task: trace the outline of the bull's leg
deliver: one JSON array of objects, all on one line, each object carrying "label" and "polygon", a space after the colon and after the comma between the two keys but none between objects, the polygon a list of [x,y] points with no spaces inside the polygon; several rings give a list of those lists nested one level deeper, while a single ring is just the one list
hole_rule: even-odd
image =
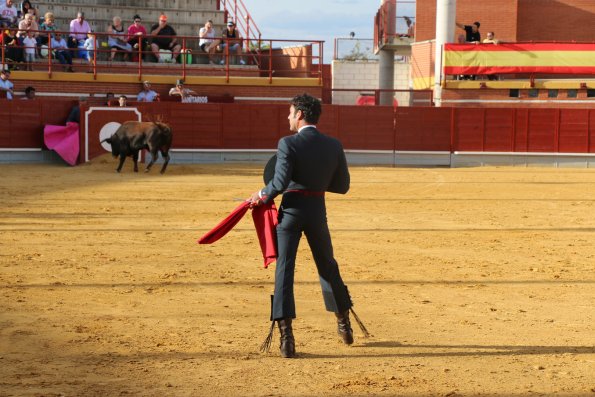
[{"label": "bull's leg", "polygon": [[145,172],[149,172],[152,166],[156,160],[158,155],[157,150],[150,152],[151,158],[150,162],[147,165],[145,169]]},{"label": "bull's leg", "polygon": [[162,156],[164,160],[164,164],[163,165],[160,172],[162,174],[164,173],[167,167],[170,157],[167,151],[161,151]]},{"label": "bull's leg", "polygon": [[139,153],[138,151],[134,151],[132,156],[133,158],[134,168],[134,172],[138,172],[138,161]]},{"label": "bull's leg", "polygon": [[116,170],[119,174],[120,173],[123,165],[125,161],[126,157],[124,154],[121,154],[119,160],[119,164]]}]

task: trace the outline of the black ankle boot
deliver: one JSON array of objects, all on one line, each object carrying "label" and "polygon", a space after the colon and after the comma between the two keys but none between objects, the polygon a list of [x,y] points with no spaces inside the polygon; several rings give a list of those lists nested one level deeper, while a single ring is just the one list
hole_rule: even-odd
[{"label": "black ankle boot", "polygon": [[345,344],[350,345],[354,343],[353,332],[349,317],[349,309],[341,313],[335,313],[337,318],[338,326],[337,331],[339,335],[342,339]]},{"label": "black ankle boot", "polygon": [[292,329],[292,318],[286,318],[284,319],[278,320],[278,327],[280,331],[280,348],[281,356],[285,358],[293,358],[296,356],[295,347],[295,342]]}]

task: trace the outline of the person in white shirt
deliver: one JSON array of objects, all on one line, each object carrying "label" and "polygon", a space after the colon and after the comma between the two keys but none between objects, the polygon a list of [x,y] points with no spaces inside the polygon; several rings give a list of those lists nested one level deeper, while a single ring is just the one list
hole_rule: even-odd
[{"label": "person in white shirt", "polygon": [[137,96],[137,101],[140,102],[154,102],[158,95],[155,91],[151,89],[151,83],[148,81],[144,81],[143,85],[143,89]]},{"label": "person in white shirt", "polygon": [[33,63],[35,60],[37,42],[32,31],[27,31],[27,36],[23,40],[24,51],[26,67],[26,71],[33,71]]},{"label": "person in white shirt", "polygon": [[87,52],[87,59],[89,63],[89,72],[93,72],[93,68],[95,65],[94,50],[95,52],[95,35],[91,32],[89,32],[83,46]]},{"label": "person in white shirt", "polygon": [[209,55],[209,62],[212,64],[216,64],[212,57],[215,52],[220,41],[219,39],[215,39],[216,35],[213,26],[213,21],[209,19],[201,29],[200,27],[199,34],[200,39],[199,42],[200,49]]},{"label": "person in white shirt", "polygon": [[2,70],[0,73],[0,91],[4,91],[8,100],[12,100],[14,91],[13,90],[14,86],[13,83],[8,80],[10,76],[10,70],[6,69],[7,70]]}]

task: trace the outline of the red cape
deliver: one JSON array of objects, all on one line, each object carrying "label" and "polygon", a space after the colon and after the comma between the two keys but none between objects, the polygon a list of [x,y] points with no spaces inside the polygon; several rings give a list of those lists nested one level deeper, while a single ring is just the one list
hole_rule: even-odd
[{"label": "red cape", "polygon": [[[269,264],[275,261],[277,256],[276,232],[277,220],[277,210],[274,201],[270,203],[254,207],[252,211],[252,215],[264,260],[264,267],[267,268]],[[237,207],[225,218],[211,230],[201,237],[198,241],[199,244],[211,244],[218,240],[228,233],[244,216],[250,207],[249,201],[245,201]]]}]

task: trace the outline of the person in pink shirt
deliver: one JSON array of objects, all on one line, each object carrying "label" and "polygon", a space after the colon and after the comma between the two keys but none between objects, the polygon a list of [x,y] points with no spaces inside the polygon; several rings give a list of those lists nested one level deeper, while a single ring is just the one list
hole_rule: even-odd
[{"label": "person in pink shirt", "polygon": [[77,18],[72,20],[70,23],[70,35],[68,41],[68,47],[73,48],[82,47],[87,37],[88,32],[92,30],[88,22],[85,20],[85,16],[84,12],[80,11],[77,14]]},{"label": "person in pink shirt", "polygon": [[[129,38],[128,42],[133,48],[132,61],[138,61],[139,53],[142,54],[142,53],[148,44],[148,42],[146,38],[147,34],[145,27],[142,24],[142,18],[138,15],[133,16],[133,23],[128,28],[128,32]],[[139,50],[139,35],[140,37],[140,45],[141,45]]]}]

